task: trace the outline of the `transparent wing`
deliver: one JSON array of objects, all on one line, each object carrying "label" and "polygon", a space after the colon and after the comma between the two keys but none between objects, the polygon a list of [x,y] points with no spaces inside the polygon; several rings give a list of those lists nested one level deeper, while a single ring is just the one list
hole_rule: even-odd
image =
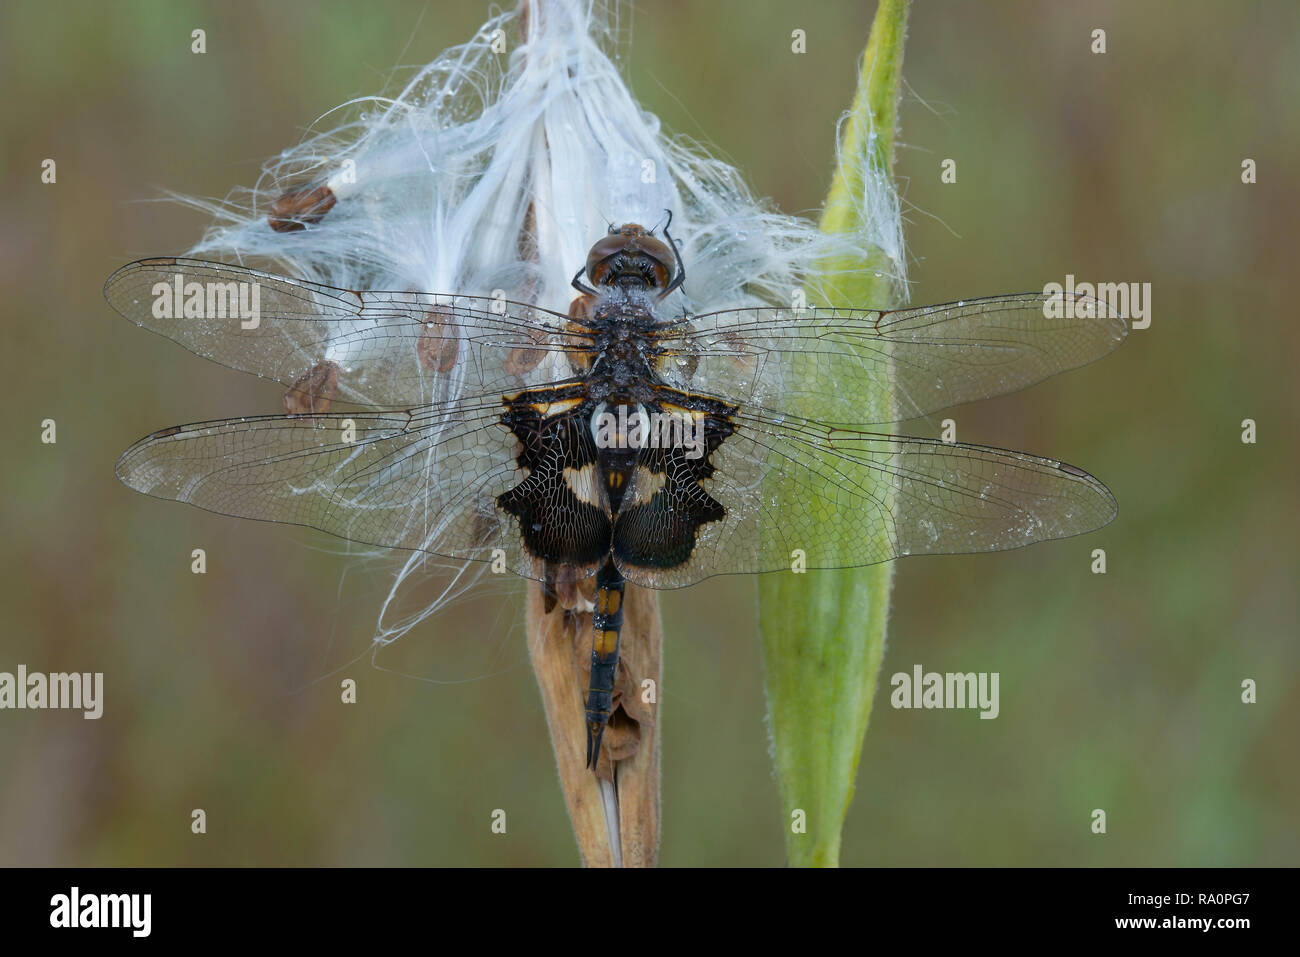
[{"label": "transparent wing", "polygon": [[[1124,318],[1111,315],[1103,301],[1086,296],[1025,293],[893,311],[828,308],[783,309],[755,308],[720,311],[685,318],[669,326],[659,344],[669,360],[661,363],[669,382],[678,388],[708,393],[742,406],[780,409],[823,422],[865,425],[907,420],[958,404],[1017,391],[1057,373],[1092,362],[1116,348],[1128,333]],[[895,396],[891,409],[866,406],[866,383],[891,379]]]},{"label": "transparent wing", "polygon": [[[807,420],[740,413],[733,416],[732,432],[712,454],[713,474],[698,484],[721,507],[722,517],[699,525],[688,562],[672,568],[647,567],[625,559],[643,543],[672,537],[675,515],[708,513],[690,482],[674,483],[672,470],[689,465],[679,459],[664,476],[653,476],[647,487],[672,491],[676,500],[642,513],[641,528],[615,528],[615,557],[628,581],[651,587],[680,587],[719,573],[753,573],[791,569],[801,555],[808,569],[865,566],[907,555],[997,551],[1084,533],[1107,525],[1118,511],[1113,496],[1101,482],[1073,466],[1042,457],[986,447],[841,429]],[[650,498],[635,488],[627,494],[630,501]]]},{"label": "transparent wing", "polygon": [[513,391],[541,383],[565,379],[573,373],[565,354],[591,344],[579,327],[557,313],[519,303],[471,296],[341,289],[230,265],[178,258],[153,258],[132,263],[116,271],[105,284],[105,298],[124,318],[176,341],[196,354],[235,369],[274,379],[303,394],[299,409],[285,405],[289,411],[326,411],[333,396],[360,405],[391,408],[430,404],[468,394]]},{"label": "transparent wing", "polygon": [[[123,454],[116,467],[119,478],[132,489],[232,516],[308,526],[363,544],[418,549],[453,558],[490,561],[500,548],[512,572],[541,579],[542,567],[523,552],[517,520],[496,507],[496,497],[519,483],[524,475],[516,465],[516,438],[500,425],[501,397],[486,398],[401,412],[253,417],[209,422],[166,429],[140,440]],[[568,572],[580,578],[592,569],[574,569]]]}]

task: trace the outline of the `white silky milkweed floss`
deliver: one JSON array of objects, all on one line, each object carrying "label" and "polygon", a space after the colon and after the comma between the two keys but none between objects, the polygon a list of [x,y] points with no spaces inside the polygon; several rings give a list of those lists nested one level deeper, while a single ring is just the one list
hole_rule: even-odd
[{"label": "white silky milkweed floss", "polygon": [[[841,160],[861,167],[863,230],[827,236],[810,220],[781,214],[753,196],[737,169],[709,156],[694,144],[665,135],[657,118],[637,105],[610,54],[617,28],[616,12],[590,0],[527,0],[522,13],[528,36],[521,42],[514,12],[491,18],[469,42],[446,51],[421,69],[395,95],[354,99],[325,115],[305,141],[268,162],[256,187],[233,192],[224,202],[186,201],[214,216],[214,223],[188,255],[264,265],[278,272],[346,288],[401,289],[523,299],[563,313],[574,295],[568,280],[612,223],[662,224],[669,210],[690,280],[664,305],[668,312],[766,305],[790,306],[793,292],[805,284],[833,288],[834,277],[820,274],[817,263],[859,261],[883,253],[892,282],[901,291],[906,281],[899,198],[869,149]],[[402,586],[435,558],[416,550],[403,563],[379,614],[375,642],[390,643],[470,587],[489,567],[480,563],[459,567],[440,597],[413,614],[394,614]],[[288,234],[267,227],[267,210],[277,196],[308,183],[326,183],[339,202],[318,223]],[[326,355],[344,364],[355,355]]]}]

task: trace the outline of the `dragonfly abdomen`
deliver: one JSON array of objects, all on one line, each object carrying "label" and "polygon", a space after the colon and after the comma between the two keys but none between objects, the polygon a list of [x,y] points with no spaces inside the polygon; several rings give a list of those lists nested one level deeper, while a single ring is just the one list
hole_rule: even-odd
[{"label": "dragonfly abdomen", "polygon": [[611,559],[605,562],[597,573],[590,677],[585,708],[587,727],[587,767],[594,767],[599,755],[601,740],[610,715],[619,657],[619,644],[623,614],[623,600],[625,580]]}]

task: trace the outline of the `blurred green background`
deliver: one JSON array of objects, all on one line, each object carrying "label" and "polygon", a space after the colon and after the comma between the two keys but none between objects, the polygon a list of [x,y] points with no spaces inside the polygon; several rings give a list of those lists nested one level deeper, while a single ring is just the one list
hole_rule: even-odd
[{"label": "blurred green background", "polygon": [[[1096,534],[1000,555],[908,559],[899,565],[883,679],[844,836],[843,863],[927,865],[1294,865],[1300,862],[1300,684],[1297,607],[1295,227],[1300,205],[1300,8],[1288,3],[923,3],[912,9],[899,154],[916,304],[1036,288],[1065,278],[1153,283],[1153,323],[1106,361],[1014,396],[955,410],[960,438],[1060,457],[1102,477],[1121,503],[1119,520]],[[118,319],[100,296],[104,278],[129,259],[183,251],[206,225],[199,214],[157,199],[162,189],[220,198],[338,102],[381,89],[392,66],[422,62],[473,32],[489,12],[481,3],[56,3],[8,0],[0,9],[0,81],[8,94],[0,124],[0,279],[6,340],[0,358],[10,410],[3,469],[0,670],[104,671],[105,717],[88,722],[75,712],[0,711],[0,864],[572,864],[577,862],[518,619],[522,589],[487,586],[372,660],[367,649],[391,564],[347,557],[345,544],[307,530],[242,522],[130,493],[112,475],[115,457],[140,435],[171,424],[279,409],[279,390],[210,363]],[[623,12],[624,62],[634,92],[673,129],[708,142],[786,211],[814,211],[827,189],[835,119],[848,104],[874,3],[653,3]],[[782,864],[782,819],[767,751],[753,580],[736,577],[665,595],[663,864]],[[929,671],[999,671],[1002,715],[890,709],[888,676],[920,662]],[[357,679],[359,704],[339,704],[340,678]],[[207,811],[208,835],[190,834],[190,809]],[[189,53],[191,29],[207,29],[207,55]],[[192,548],[207,549],[208,574],[189,573]],[[1108,834],[1089,833],[1091,809],[1107,810]],[[1088,572],[1095,547],[1107,549],[1109,574]],[[1258,421],[1258,445],[1241,444],[1241,419]],[[58,421],[57,445],[39,443],[42,419]],[[57,185],[39,182],[43,158],[58,160]],[[1258,681],[1259,703],[1239,703],[1244,678]],[[1107,54],[1088,51],[1093,28],[1107,30]],[[807,31],[808,53],[790,53],[792,29]],[[1258,162],[1258,184],[1240,183],[1245,157]],[[957,184],[939,182],[943,159],[957,160]],[[489,829],[495,808],[508,811],[507,835]],[[940,417],[907,428],[934,435]]]}]

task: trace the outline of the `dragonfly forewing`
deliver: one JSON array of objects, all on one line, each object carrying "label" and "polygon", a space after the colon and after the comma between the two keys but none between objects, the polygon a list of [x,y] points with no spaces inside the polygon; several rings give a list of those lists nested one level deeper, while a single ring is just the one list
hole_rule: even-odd
[{"label": "dragonfly forewing", "polygon": [[590,345],[590,338],[565,317],[536,307],[496,298],[414,292],[348,290],[231,265],[176,258],[156,258],[129,264],[112,275],[104,288],[108,301],[124,318],[174,340],[196,354],[238,370],[275,380],[301,395],[312,380],[329,380],[336,399],[356,405],[385,408],[421,406],[470,394],[512,391],[572,374],[566,357]]},{"label": "dragonfly forewing", "polygon": [[[788,309],[764,307],[710,312],[671,326],[663,347],[679,361],[666,364],[679,384],[754,407],[783,411],[828,423],[869,425],[903,421],[963,403],[1016,392],[1060,372],[1088,364],[1116,349],[1128,333],[1125,318],[1113,314],[1103,301],[1080,295],[1030,293],[991,297],[894,311],[816,307]],[[883,395],[888,384],[892,403],[871,405],[872,394]]]}]

